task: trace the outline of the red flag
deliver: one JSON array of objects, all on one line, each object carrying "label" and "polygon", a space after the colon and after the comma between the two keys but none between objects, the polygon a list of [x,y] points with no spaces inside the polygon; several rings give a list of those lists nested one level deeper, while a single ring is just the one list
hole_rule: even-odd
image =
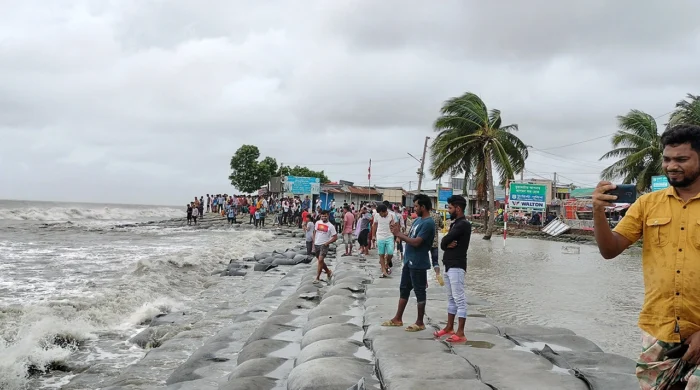
[{"label": "red flag", "polygon": [[368,175],[368,180],[371,180],[371,159],[369,160]]}]

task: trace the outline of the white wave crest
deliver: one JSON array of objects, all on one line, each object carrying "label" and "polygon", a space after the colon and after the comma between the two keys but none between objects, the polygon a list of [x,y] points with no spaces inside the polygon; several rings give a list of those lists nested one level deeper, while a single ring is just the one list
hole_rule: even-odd
[{"label": "white wave crest", "polygon": [[145,303],[135,311],[132,314],[124,325],[124,327],[129,327],[143,325],[149,322],[157,315],[162,314],[166,314],[179,309],[182,306],[177,302],[168,298],[159,298],[152,302]]},{"label": "white wave crest", "polygon": [[26,384],[27,377],[33,372],[43,372],[55,367],[64,365],[80,344],[94,336],[91,332],[92,326],[81,320],[67,321],[63,319],[50,316],[29,323],[25,326],[14,329],[18,332],[13,335],[4,334],[0,341],[0,389],[10,389],[23,388]]},{"label": "white wave crest", "polygon": [[138,222],[142,221],[159,220],[183,217],[185,214],[182,209],[171,207],[155,207],[151,208],[141,207],[96,207],[53,207],[41,208],[37,207],[21,208],[0,209],[0,220],[30,221],[51,222],[96,221]]}]

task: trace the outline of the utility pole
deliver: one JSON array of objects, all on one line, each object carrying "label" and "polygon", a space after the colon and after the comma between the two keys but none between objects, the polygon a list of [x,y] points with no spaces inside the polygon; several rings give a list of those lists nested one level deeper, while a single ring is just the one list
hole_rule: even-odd
[{"label": "utility pole", "polygon": [[557,189],[557,174],[558,173],[554,172],[553,177],[553,186],[552,191],[553,191],[552,195],[552,199],[556,199]]},{"label": "utility pole", "polygon": [[419,178],[417,191],[418,190],[419,194],[421,189],[424,173],[424,167],[426,156],[426,155],[428,144],[430,137],[426,136],[424,146],[419,173]]}]

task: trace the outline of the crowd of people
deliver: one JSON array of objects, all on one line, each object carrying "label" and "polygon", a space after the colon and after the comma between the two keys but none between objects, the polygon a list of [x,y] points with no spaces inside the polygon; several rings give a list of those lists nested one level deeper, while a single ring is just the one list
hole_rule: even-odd
[{"label": "crowd of people", "polygon": [[[423,321],[428,283],[427,272],[432,266],[439,283],[446,286],[448,298],[448,323],[446,327],[436,332],[435,337],[447,337],[446,341],[454,343],[466,342],[464,331],[467,310],[464,283],[466,268],[466,256],[471,234],[471,225],[465,217],[466,201],[462,196],[454,196],[447,200],[451,223],[450,230],[440,242],[438,235],[444,224],[443,217],[433,209],[430,198],[422,194],[415,197],[413,207],[406,207],[388,202],[366,202],[357,206],[352,202],[338,207],[333,200],[326,210],[322,209],[320,199],[314,205],[309,197],[232,196],[217,194],[199,198],[187,205],[188,223],[196,223],[208,213],[215,213],[227,216],[230,223],[244,223],[236,221],[240,214],[249,216],[248,223],[264,228],[267,215],[274,216],[273,225],[295,226],[304,230],[307,253],[318,258],[316,278],[313,283],[320,283],[322,274],[326,273],[328,282],[333,276],[325,261],[330,245],[341,238],[344,251],[341,256],[352,256],[355,249],[361,261],[365,261],[370,250],[377,249],[381,278],[391,277],[394,256],[403,263],[400,285],[400,297],[397,313],[391,320],[384,322],[382,326],[403,326],[402,318],[411,290],[418,300],[418,316],[416,322],[405,329],[410,332],[425,330]],[[439,248],[443,250],[444,277],[440,272]],[[455,319],[459,326],[454,330]]]}]

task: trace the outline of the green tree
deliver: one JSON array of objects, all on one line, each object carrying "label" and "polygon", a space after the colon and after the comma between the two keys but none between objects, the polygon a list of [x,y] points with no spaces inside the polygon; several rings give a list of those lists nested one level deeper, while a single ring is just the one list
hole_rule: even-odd
[{"label": "green tree", "polygon": [[616,162],[603,170],[601,174],[601,179],[610,181],[621,179],[625,185],[636,183],[638,191],[642,192],[650,190],[653,176],[664,174],[662,168],[663,154],[660,138],[655,118],[649,114],[638,110],[632,110],[626,115],[617,117],[619,130],[613,135],[611,140],[613,149],[602,156],[599,160],[614,158],[619,158]]},{"label": "green tree", "polygon": [[495,187],[493,170],[495,166],[503,185],[508,180],[512,180],[515,173],[523,170],[525,161],[528,156],[527,146],[513,132],[518,130],[518,125],[503,125],[500,111],[496,109],[489,110],[480,97],[472,93],[465,93],[464,95],[447,100],[442,107],[440,115],[434,124],[434,129],[439,133],[431,145],[431,173],[435,179],[448,173],[453,174],[464,173],[465,179],[472,176],[476,182],[477,194],[483,196],[488,193],[489,214],[484,239],[490,239],[495,228]]},{"label": "green tree", "polygon": [[700,96],[689,94],[687,94],[686,99],[676,103],[676,108],[671,115],[669,125],[685,124],[700,125]]},{"label": "green tree", "polygon": [[313,177],[316,177],[320,179],[321,183],[326,183],[330,182],[329,178],[325,174],[323,170],[319,171],[313,171],[306,167],[297,166],[292,167],[286,166],[281,167],[278,171],[278,175],[283,176]]},{"label": "green tree", "polygon": [[271,176],[277,171],[278,167],[276,160],[274,158],[268,157],[259,162],[260,153],[258,147],[253,145],[242,145],[235,153],[230,162],[231,173],[229,177],[231,184],[241,191],[247,193],[251,193],[256,191],[269,182]]}]

